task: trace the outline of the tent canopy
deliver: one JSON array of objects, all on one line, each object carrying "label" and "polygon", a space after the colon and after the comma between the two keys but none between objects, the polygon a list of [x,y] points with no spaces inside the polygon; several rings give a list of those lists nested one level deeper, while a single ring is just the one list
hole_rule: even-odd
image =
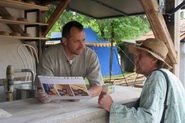
[{"label": "tent canopy", "polygon": [[[110,18],[117,17],[123,17],[127,16],[144,14],[144,10],[139,0],[70,0],[69,4],[66,9],[69,10],[71,10],[85,15],[98,19]],[[36,0],[34,1],[38,1],[42,4],[48,4],[52,2],[61,2],[61,0]]]},{"label": "tent canopy", "polygon": [[[101,67],[101,71],[103,76],[109,76],[110,72],[110,61],[111,47],[111,43],[105,40],[104,40],[89,27],[90,28],[85,28],[84,31],[85,29],[86,39],[86,45],[95,51],[99,59]],[[112,59],[112,75],[118,75],[122,74],[121,68],[119,63],[118,52],[117,48],[114,43],[112,48],[113,52]]]},{"label": "tent canopy", "polygon": [[[110,47],[111,45],[111,43],[110,42],[103,39],[95,32],[94,33],[94,29],[93,31],[91,27],[87,27],[89,28],[84,28],[84,29],[86,36],[86,45],[91,46],[95,46],[106,47]],[[113,46],[115,46],[115,43],[113,43]]]}]

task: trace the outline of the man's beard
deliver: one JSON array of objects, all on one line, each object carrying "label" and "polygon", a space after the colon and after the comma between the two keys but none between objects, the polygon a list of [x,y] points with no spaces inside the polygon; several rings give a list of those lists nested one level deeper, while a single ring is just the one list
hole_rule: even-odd
[{"label": "man's beard", "polygon": [[81,49],[78,49],[74,51],[70,50],[71,53],[75,55],[80,55],[82,53],[83,49],[84,48],[79,48]]},{"label": "man's beard", "polygon": [[141,70],[140,72],[140,67],[137,65],[136,64],[135,71],[137,74],[140,74]]}]

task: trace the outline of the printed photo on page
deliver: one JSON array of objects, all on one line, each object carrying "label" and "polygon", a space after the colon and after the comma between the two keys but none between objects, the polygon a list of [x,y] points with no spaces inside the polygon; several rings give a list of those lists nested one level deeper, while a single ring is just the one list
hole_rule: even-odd
[{"label": "printed photo on page", "polygon": [[90,98],[85,82],[83,78],[84,77],[58,77],[42,76],[38,76],[39,79],[42,87],[46,94],[47,92],[48,96],[49,94],[51,99],[86,99]]}]

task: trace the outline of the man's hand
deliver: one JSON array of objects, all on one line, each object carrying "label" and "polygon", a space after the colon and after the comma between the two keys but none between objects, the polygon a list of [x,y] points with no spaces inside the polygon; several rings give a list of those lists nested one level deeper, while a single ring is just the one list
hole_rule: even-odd
[{"label": "man's hand", "polygon": [[101,92],[101,93],[98,100],[99,105],[104,109],[109,112],[110,110],[111,104],[112,106],[113,101],[111,97],[108,93],[104,92]]},{"label": "man's hand", "polygon": [[39,101],[41,101],[43,103],[47,103],[51,101],[49,98],[48,94],[43,92],[42,88],[41,90],[40,88],[38,91],[38,97]]}]

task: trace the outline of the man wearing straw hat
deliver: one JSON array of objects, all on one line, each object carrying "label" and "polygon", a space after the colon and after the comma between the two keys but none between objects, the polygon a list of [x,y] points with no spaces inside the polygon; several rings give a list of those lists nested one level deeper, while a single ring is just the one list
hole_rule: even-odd
[{"label": "man wearing straw hat", "polygon": [[102,92],[99,98],[98,102],[106,111],[110,112],[109,122],[112,123],[185,123],[185,91],[179,79],[172,73],[166,68],[170,67],[165,61],[166,57],[168,53],[168,50],[165,44],[161,41],[153,38],[149,38],[144,41],[140,46],[130,46],[129,51],[134,54],[136,65],[136,73],[142,74],[147,78],[143,87],[139,101],[138,107],[127,108],[127,106],[113,102],[111,96],[105,92]]}]

